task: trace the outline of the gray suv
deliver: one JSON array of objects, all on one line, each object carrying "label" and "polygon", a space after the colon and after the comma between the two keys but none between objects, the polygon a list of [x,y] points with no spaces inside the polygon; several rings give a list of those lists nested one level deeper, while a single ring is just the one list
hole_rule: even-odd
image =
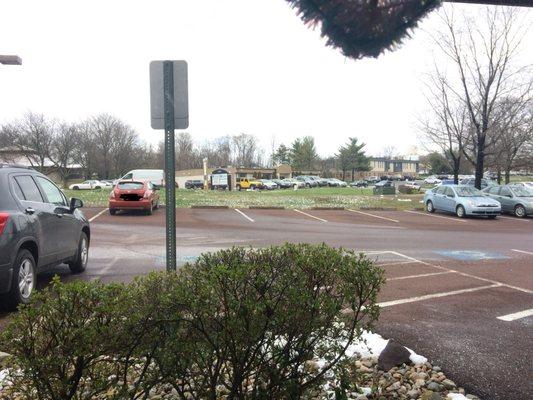
[{"label": "gray suv", "polygon": [[87,266],[90,235],[90,227],[88,221],[80,210],[83,205],[81,200],[73,198],[69,202],[61,190],[44,175],[30,169],[0,163],[0,305],[13,309],[20,303],[27,303],[36,285],[36,275],[45,269],[66,262],[73,273],[83,272]]}]

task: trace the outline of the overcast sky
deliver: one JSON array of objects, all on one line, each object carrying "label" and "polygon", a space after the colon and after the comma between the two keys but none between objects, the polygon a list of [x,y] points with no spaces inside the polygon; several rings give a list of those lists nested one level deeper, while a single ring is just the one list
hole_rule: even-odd
[{"label": "overcast sky", "polygon": [[[146,142],[156,143],[163,138],[163,132],[150,129],[148,65],[152,59],[185,59],[189,65],[190,115],[189,131],[198,142],[226,134],[249,133],[257,136],[266,150],[270,152],[271,142],[288,144],[299,135],[314,135],[320,155],[332,155],[349,136],[355,136],[366,142],[369,154],[378,155],[385,145],[394,145],[403,155],[412,152],[412,146],[419,146],[416,129],[416,115],[425,109],[420,77],[430,68],[433,48],[426,32],[436,27],[436,15],[427,18],[401,48],[378,58],[353,61],[326,47],[318,32],[307,28],[285,0],[110,0],[72,1],[17,0],[0,2],[0,54],[17,54],[23,58],[23,67],[0,66],[0,123],[20,117],[27,109],[74,122],[99,112],[109,112],[131,124]],[[529,35],[524,44],[530,63],[533,58],[533,35]],[[475,10],[478,6],[449,6],[461,10]],[[525,20],[532,23],[530,12]]]}]

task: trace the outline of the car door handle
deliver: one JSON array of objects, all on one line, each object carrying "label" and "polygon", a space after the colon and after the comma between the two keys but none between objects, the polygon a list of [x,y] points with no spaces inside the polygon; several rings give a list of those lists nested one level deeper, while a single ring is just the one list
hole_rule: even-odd
[{"label": "car door handle", "polygon": [[25,209],[25,213],[31,215],[35,213],[35,209],[31,208],[33,207],[28,207]]}]

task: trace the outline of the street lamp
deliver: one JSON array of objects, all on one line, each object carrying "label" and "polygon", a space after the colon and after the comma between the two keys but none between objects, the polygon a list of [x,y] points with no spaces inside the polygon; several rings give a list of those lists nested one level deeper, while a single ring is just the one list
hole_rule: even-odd
[{"label": "street lamp", "polygon": [[22,65],[22,61],[20,57],[15,55],[0,55],[0,64],[9,65]]}]

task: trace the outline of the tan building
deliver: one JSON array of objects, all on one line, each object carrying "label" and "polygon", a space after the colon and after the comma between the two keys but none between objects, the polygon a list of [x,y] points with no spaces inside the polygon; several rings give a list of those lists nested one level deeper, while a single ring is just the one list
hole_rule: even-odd
[{"label": "tan building", "polygon": [[[391,159],[380,157],[373,158],[370,158],[370,164],[371,170],[362,172],[356,170],[354,176],[352,176],[352,171],[350,170],[345,171],[344,181],[352,181],[366,178],[371,176],[375,176],[379,177],[384,176],[394,176],[396,175],[407,176],[415,178],[419,176],[420,163],[418,160],[398,159]],[[334,178],[343,179],[341,170],[337,170],[333,172]]]}]

